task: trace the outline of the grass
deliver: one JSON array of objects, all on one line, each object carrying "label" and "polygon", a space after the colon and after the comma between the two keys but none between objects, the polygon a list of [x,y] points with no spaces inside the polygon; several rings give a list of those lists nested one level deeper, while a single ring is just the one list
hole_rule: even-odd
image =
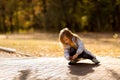
[{"label": "grass", "polygon": [[[31,56],[41,57],[42,56],[63,56],[63,49],[60,43],[59,42],[58,38],[58,34],[54,34],[41,33],[37,34],[26,34],[22,35],[24,34],[17,35],[19,34],[11,35],[0,35],[1,36],[0,39],[0,46],[13,48],[25,54],[29,54]],[[119,33],[118,36],[119,37],[115,38],[113,36],[114,34],[113,33],[109,34],[95,33],[78,33],[78,34],[81,38],[81,39],[84,43],[86,48],[94,54],[100,56],[107,56],[116,57],[120,56],[120,42]]]}]

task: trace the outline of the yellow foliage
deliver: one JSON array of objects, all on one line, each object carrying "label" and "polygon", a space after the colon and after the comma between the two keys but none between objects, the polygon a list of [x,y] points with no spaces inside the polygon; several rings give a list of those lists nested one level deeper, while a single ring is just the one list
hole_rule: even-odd
[{"label": "yellow foliage", "polygon": [[118,38],[118,36],[119,36],[116,32],[113,36],[114,39]]}]

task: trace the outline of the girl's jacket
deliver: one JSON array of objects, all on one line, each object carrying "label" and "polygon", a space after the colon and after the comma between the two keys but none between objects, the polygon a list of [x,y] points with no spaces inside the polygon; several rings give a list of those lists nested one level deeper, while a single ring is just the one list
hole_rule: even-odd
[{"label": "girl's jacket", "polygon": [[[89,51],[85,48],[83,43],[78,37],[76,40],[74,36],[72,39],[72,40],[77,49],[76,54],[80,55],[83,51],[86,53],[91,55],[95,57],[96,56],[92,55],[90,51]],[[65,45],[64,48],[64,55],[67,60],[69,60],[70,57],[69,52],[71,46],[69,45]]]}]

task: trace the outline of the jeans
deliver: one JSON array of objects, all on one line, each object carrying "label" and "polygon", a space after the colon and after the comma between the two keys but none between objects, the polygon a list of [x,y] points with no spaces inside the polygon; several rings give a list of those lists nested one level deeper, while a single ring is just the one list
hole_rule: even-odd
[{"label": "jeans", "polygon": [[[93,56],[89,54],[84,51],[80,54],[79,54],[77,58],[81,58],[88,59],[92,60],[94,57]],[[71,57],[76,54],[77,49],[76,49],[72,47],[70,47],[69,54]]]}]

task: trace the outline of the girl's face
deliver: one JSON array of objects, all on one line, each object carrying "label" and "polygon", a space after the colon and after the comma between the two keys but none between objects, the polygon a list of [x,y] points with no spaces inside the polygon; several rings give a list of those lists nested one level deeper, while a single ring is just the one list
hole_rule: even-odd
[{"label": "girl's face", "polygon": [[70,44],[72,42],[68,39],[70,38],[68,38],[65,36],[64,35],[63,40],[65,43],[66,44]]}]

